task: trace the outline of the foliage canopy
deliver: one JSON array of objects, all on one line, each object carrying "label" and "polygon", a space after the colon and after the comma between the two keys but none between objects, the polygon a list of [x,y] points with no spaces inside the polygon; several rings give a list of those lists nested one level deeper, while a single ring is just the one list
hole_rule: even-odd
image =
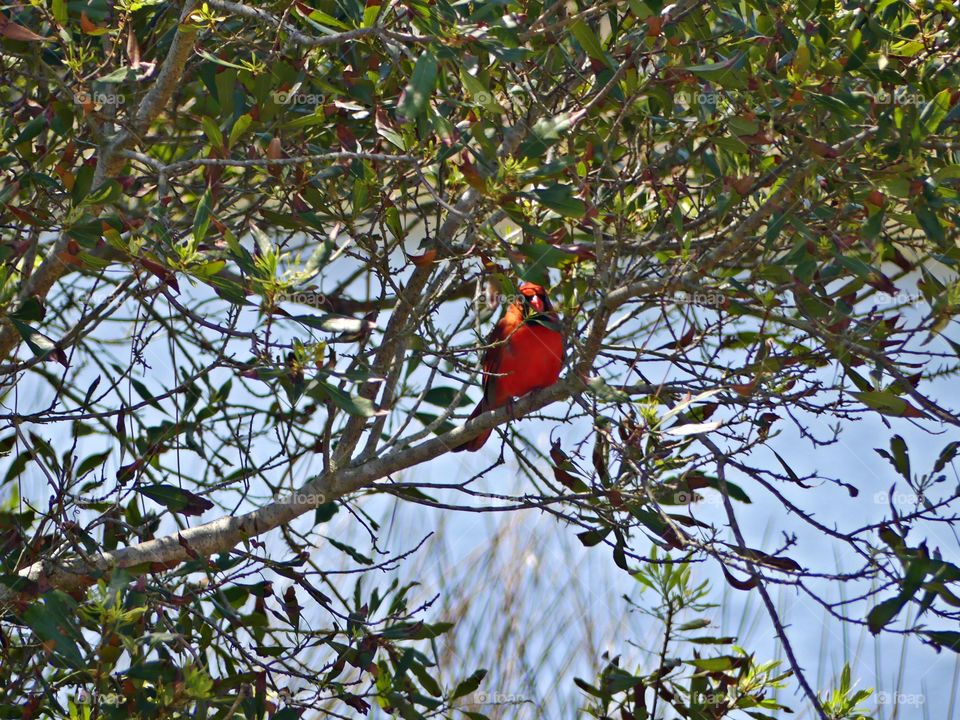
[{"label": "foliage canopy", "polygon": [[[959,566],[929,538],[955,520],[958,410],[956,388],[960,185],[960,10],[946,2],[604,2],[323,1],[286,3],[37,0],[6,7],[0,15],[0,389],[3,394],[0,537],[0,697],[26,702],[8,717],[74,716],[79,694],[114,701],[84,706],[109,717],[295,717],[307,707],[345,716],[375,707],[404,718],[485,715],[463,701],[480,687],[484,672],[462,667],[439,676],[435,643],[450,627],[412,597],[409,582],[376,587],[375,571],[398,563],[326,535],[324,526],[342,508],[379,534],[361,499],[378,493],[433,507],[468,506],[477,477],[422,484],[416,471],[494,423],[504,431],[496,464],[514,461],[530,482],[521,496],[487,501],[545,508],[639,579],[689,571],[658,556],[717,566],[733,588],[759,591],[789,658],[779,671],[717,641],[687,664],[667,662],[678,642],[667,588],[660,613],[667,629],[659,666],[627,671],[612,662],[584,690],[598,718],[617,705],[623,716],[768,717],[778,709],[765,692],[793,672],[817,717],[863,717],[848,674],[834,695],[818,697],[793,657],[767,587],[786,585],[846,621],[958,652]],[[562,382],[516,403],[516,417],[549,411],[549,443],[503,409],[465,426],[486,331],[521,277],[548,285],[562,314],[569,352]],[[858,523],[856,479],[794,470],[790,452],[828,447],[855,421],[876,422],[882,452],[911,496],[892,495],[883,521]],[[800,566],[792,533],[768,547],[751,547],[740,525],[754,499],[766,493],[852,559],[853,570]],[[852,508],[846,526],[823,525],[813,513],[813,487]],[[308,551],[319,543],[345,554],[361,577],[352,588]],[[939,433],[912,457],[902,427]],[[848,583],[856,603],[821,592]],[[686,700],[672,683],[692,667]],[[685,604],[698,602],[693,581],[683,579]],[[270,553],[258,536],[279,528]],[[719,695],[741,688],[732,706]]]}]

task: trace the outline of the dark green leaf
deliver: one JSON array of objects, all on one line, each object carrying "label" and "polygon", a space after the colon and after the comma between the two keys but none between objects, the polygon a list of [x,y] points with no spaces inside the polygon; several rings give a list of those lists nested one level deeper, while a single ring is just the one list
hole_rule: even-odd
[{"label": "dark green leaf", "polygon": [[451,701],[463,697],[476,691],[487,673],[487,670],[483,669],[474,672],[467,678],[459,683],[456,687],[451,697]]},{"label": "dark green leaf", "polygon": [[138,490],[141,494],[177,513],[190,516],[197,516],[214,507],[213,503],[189,491],[167,484],[154,484],[156,485],[141,486]]},{"label": "dark green leaf", "polygon": [[437,76],[438,64],[436,56],[428,49],[424,48],[416,64],[409,83],[403,93],[398,106],[399,114],[408,120],[412,121],[423,115],[435,86]]}]

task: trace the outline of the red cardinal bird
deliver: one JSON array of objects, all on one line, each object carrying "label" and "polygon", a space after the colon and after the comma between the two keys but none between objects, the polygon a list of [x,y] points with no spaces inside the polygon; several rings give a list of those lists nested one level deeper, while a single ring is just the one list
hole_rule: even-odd
[{"label": "red cardinal bird", "polygon": [[[485,411],[505,405],[514,398],[556,383],[559,377],[564,351],[563,338],[559,330],[559,320],[543,287],[530,282],[524,282],[519,289],[519,296],[511,303],[487,340],[490,346],[483,358],[483,371],[486,376],[482,399],[469,417],[473,419]],[[489,430],[455,448],[455,452],[466,450],[473,452],[479,450],[493,431]]]}]

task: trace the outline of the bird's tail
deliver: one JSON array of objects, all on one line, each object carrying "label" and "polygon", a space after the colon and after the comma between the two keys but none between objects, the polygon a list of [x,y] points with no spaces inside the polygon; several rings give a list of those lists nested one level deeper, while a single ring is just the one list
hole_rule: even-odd
[{"label": "bird's tail", "polygon": [[[474,452],[478,451],[485,443],[492,433],[492,429],[485,431],[480,435],[453,448],[453,452],[469,451]],[[489,409],[486,403],[486,398],[482,398],[469,417],[467,421],[472,420],[484,412]]]}]

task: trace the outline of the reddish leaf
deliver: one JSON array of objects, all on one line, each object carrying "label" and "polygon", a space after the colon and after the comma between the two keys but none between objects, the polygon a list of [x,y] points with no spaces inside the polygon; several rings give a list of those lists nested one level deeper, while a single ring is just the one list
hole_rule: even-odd
[{"label": "reddish leaf", "polygon": [[830,159],[838,157],[839,153],[835,148],[824,142],[809,138],[805,138],[805,143],[810,150],[815,154],[821,157]]},{"label": "reddish leaf", "polygon": [[437,249],[431,249],[420,255],[410,255],[409,259],[415,266],[420,267],[432,264],[435,260],[437,255]]},{"label": "reddish leaf", "polygon": [[41,36],[37,34],[25,27],[11,21],[0,13],[0,35],[13,40],[29,42],[46,41],[51,41],[52,38]]},{"label": "reddish leaf", "polygon": [[[283,151],[281,141],[278,136],[274,136],[269,143],[266,154],[267,160],[276,160],[283,157]],[[280,166],[269,162],[267,166],[269,172],[275,176],[278,176],[280,172]]]},{"label": "reddish leaf", "polygon": [[178,544],[183,547],[188,556],[192,559],[196,559],[200,557],[200,556],[178,532]]},{"label": "reddish leaf", "polygon": [[366,715],[370,708],[369,704],[355,695],[348,694],[341,697],[342,701],[353,709]]},{"label": "reddish leaf", "polygon": [[336,127],[336,135],[344,151],[352,152],[356,152],[361,149],[358,141],[347,125],[338,123]]},{"label": "reddish leaf", "polygon": [[128,27],[128,32],[127,36],[126,49],[127,57],[131,67],[138,68],[140,64],[140,49],[133,27],[132,22]]},{"label": "reddish leaf", "polygon": [[90,20],[85,11],[81,12],[81,19],[80,23],[82,31],[87,34],[97,34],[101,29],[95,23]]},{"label": "reddish leaf", "polygon": [[139,262],[148,271],[160,279],[169,286],[179,293],[179,286],[173,272],[158,263],[145,258],[140,258]]},{"label": "reddish leaf", "polygon": [[486,187],[485,181],[476,168],[469,159],[463,158],[459,167],[460,170],[468,184],[475,189],[483,191]]}]

